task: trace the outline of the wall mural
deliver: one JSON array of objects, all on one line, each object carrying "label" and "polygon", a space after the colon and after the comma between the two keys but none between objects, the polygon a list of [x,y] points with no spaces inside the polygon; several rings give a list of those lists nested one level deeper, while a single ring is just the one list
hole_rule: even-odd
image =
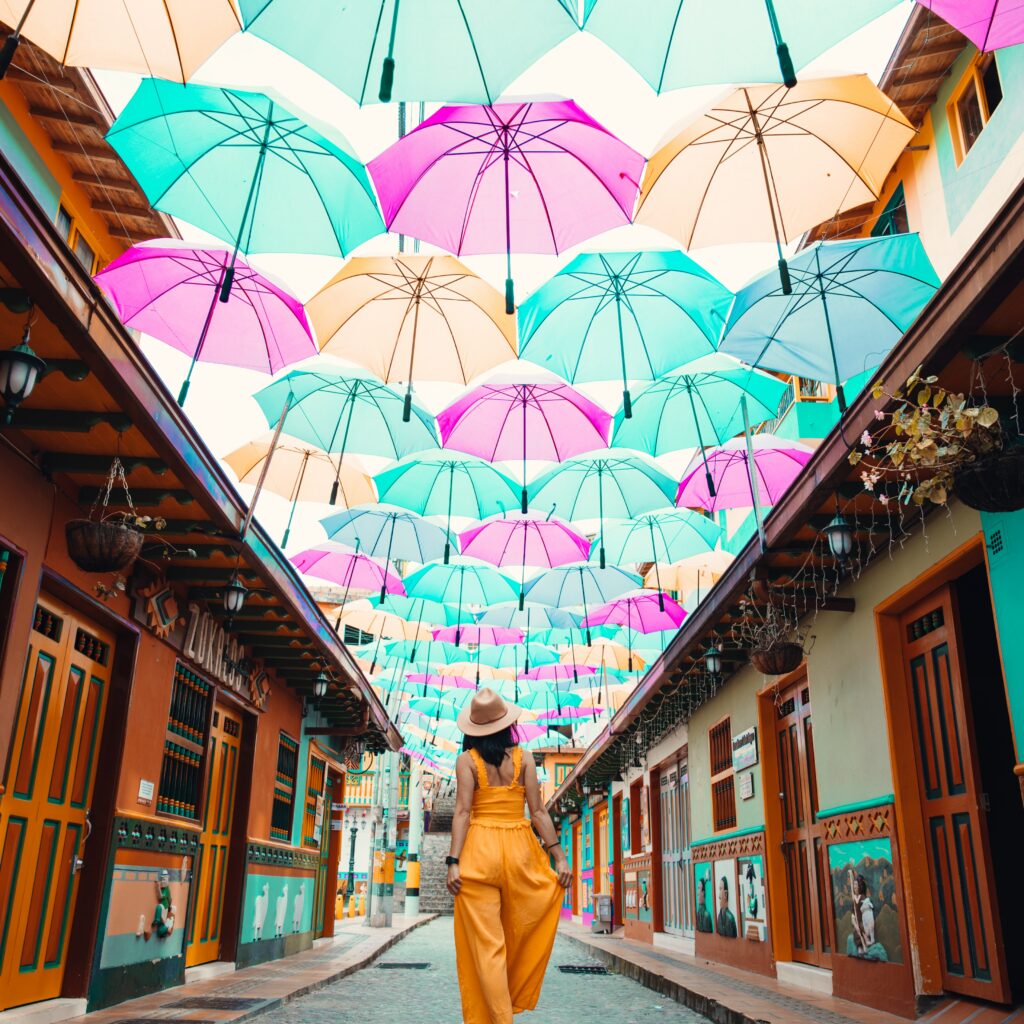
[{"label": "wall mural", "polygon": [[312,931],[312,902],[313,878],[309,876],[292,876],[249,873],[246,881],[245,904],[240,941],[246,943]]},{"label": "wall mural", "polygon": [[736,860],[730,859],[713,861],[713,879],[716,911],[715,924],[715,932],[725,938],[737,938],[739,933],[736,914],[737,900],[736,869]]},{"label": "wall mural", "polygon": [[137,963],[182,955],[183,947],[185,909],[188,903],[189,887],[188,859],[177,855],[125,849],[117,852],[112,875],[109,904],[100,960],[100,968],[119,967]]},{"label": "wall mural", "polygon": [[737,858],[738,886],[736,904],[741,920],[740,935],[750,941],[767,941],[768,932],[767,921],[767,904],[764,883],[765,877],[763,859],[760,855]]},{"label": "wall mural", "polygon": [[903,959],[896,891],[896,877],[892,861],[891,842],[889,838],[873,838],[858,841],[829,845],[828,852],[836,933],[836,952],[861,959],[901,964]]},{"label": "wall mural", "polygon": [[714,915],[711,909],[712,905],[714,888],[711,862],[699,862],[694,864],[695,893],[696,897],[695,927],[698,932],[707,933],[714,933]]}]

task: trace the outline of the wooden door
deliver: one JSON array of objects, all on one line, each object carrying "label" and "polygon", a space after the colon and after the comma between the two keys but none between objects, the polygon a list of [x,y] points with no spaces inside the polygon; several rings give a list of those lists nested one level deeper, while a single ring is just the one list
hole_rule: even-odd
[{"label": "wooden door", "polygon": [[931,868],[932,894],[939,933],[944,988],[958,993],[1003,1002],[1010,998],[1001,938],[1001,929],[988,849],[988,833],[975,754],[975,739],[969,695],[963,684],[962,652],[957,634],[955,597],[950,587],[942,587],[900,617],[921,803]]},{"label": "wooden door", "polygon": [[221,922],[228,871],[228,858],[233,820],[241,733],[241,718],[234,712],[216,705],[212,717],[208,745],[202,834],[192,885],[192,909],[185,965],[189,967],[220,959]]},{"label": "wooden door", "polygon": [[574,916],[579,915],[581,906],[582,872],[583,868],[582,853],[581,821],[576,821],[572,827],[572,837],[573,847],[572,854],[573,874],[572,897],[572,912]]},{"label": "wooden door", "polygon": [[623,871],[622,862],[623,858],[622,823],[622,793],[615,795],[613,800],[611,841],[613,845],[613,920],[616,925],[621,925],[623,921],[622,913],[623,887]]},{"label": "wooden door", "polygon": [[610,853],[609,824],[609,806],[606,800],[599,808],[596,814],[595,841],[595,893],[609,894],[609,875]]},{"label": "wooden door", "polygon": [[794,960],[825,968],[830,968],[833,943],[830,912],[830,881],[823,827],[817,822],[818,800],[815,769],[810,694],[805,676],[784,692],[777,704],[776,732],[783,828],[783,853],[786,865],[787,901],[789,909]]},{"label": "wooden door", "polygon": [[89,811],[114,651],[114,637],[54,599],[41,596],[36,609],[7,773],[0,805],[0,1009],[60,996],[82,859],[88,855]]},{"label": "wooden door", "polygon": [[685,764],[676,764],[661,773],[659,791],[661,828],[662,920],[665,932],[692,936],[694,932],[694,913],[692,888],[690,884],[692,857],[690,827],[689,787],[688,772]]}]

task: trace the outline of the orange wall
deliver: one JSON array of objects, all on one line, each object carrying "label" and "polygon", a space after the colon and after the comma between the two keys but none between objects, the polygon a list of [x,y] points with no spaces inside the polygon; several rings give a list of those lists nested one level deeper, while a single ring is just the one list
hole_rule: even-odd
[{"label": "orange wall", "polygon": [[[269,842],[271,816],[278,755],[279,734],[282,730],[298,742],[301,738],[301,701],[279,680],[271,683],[271,692],[264,711],[258,715],[248,827],[248,836],[255,841]],[[300,802],[301,794],[296,793],[296,802]],[[300,755],[305,751],[300,747]]]}]

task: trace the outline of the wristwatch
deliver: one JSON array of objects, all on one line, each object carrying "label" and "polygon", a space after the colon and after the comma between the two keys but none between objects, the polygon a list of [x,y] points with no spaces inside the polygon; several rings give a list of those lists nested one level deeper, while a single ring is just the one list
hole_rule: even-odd
[{"label": "wristwatch", "polygon": [[446,866],[451,866],[459,864],[459,858],[450,856],[447,856],[445,859]]}]

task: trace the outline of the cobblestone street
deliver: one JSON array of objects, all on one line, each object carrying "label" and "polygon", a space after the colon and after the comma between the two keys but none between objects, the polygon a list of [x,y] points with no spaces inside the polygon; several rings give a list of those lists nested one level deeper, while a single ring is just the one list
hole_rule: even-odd
[{"label": "cobblestone street", "polygon": [[[268,1024],[389,1024],[398,1019],[413,1018],[420,1024],[459,1024],[461,1018],[455,963],[452,919],[448,917],[434,921],[406,936],[374,964],[315,993],[300,998],[260,1018]],[[570,974],[558,970],[559,965],[596,965],[572,941],[558,937],[537,1011],[517,1018],[527,1024],[577,1024],[582,1021],[613,1021],[617,1024],[648,1024],[671,1021],[675,1024],[705,1024],[707,1019],[619,975]],[[429,963],[426,969],[395,969],[382,964]]]}]

